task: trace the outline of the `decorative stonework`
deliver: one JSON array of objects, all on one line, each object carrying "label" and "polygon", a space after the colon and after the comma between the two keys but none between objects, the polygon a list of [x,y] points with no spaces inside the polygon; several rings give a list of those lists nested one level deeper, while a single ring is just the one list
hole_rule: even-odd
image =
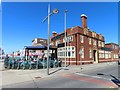
[{"label": "decorative stonework", "polygon": [[85,35],[89,35],[89,30],[86,28],[84,28],[84,33]]},{"label": "decorative stonework", "polygon": [[92,31],[92,37],[96,37],[96,32]]},{"label": "decorative stonework", "polygon": [[101,40],[102,39],[102,35],[100,33],[99,35],[99,39]]}]

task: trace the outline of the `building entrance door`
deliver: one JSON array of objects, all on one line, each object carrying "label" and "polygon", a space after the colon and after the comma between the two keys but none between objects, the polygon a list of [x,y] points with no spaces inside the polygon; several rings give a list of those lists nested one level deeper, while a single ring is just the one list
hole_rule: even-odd
[{"label": "building entrance door", "polygon": [[93,50],[93,53],[94,63],[98,63],[98,54],[97,50]]}]

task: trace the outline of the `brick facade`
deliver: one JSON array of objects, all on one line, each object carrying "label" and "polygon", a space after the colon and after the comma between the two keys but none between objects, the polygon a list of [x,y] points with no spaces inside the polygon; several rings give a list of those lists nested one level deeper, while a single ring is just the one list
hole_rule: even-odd
[{"label": "brick facade", "polygon": [[[79,65],[80,63],[84,64],[97,63],[102,62],[109,61],[113,60],[113,56],[109,57],[110,58],[105,58],[105,55],[106,57],[110,55],[107,55],[108,54],[113,55],[113,53],[116,53],[116,55],[118,54],[118,50],[111,49],[109,48],[113,48],[111,46],[107,45],[105,45],[104,35],[103,37],[101,34],[97,34],[97,33],[93,31],[89,31],[91,30],[87,27],[87,16],[83,14],[81,15],[82,23],[82,27],[78,26],[72,27],[67,29],[66,32],[67,37],[67,41],[66,45],[67,49],[65,50],[65,31],[60,34],[58,34],[55,32],[53,32],[53,36],[51,36],[50,44],[53,46],[58,46],[58,59],[61,59],[64,63],[65,57],[65,53],[66,51],[67,57],[66,55],[67,64],[73,65],[71,64]],[[115,59],[114,60],[118,60],[117,58]],[[116,45],[118,46],[117,43]],[[80,54],[81,51],[81,56]]]},{"label": "brick facade", "polygon": [[111,59],[115,61],[118,61],[119,55],[118,56],[119,52],[119,45],[114,43],[113,43],[104,44],[106,45],[104,46],[112,49],[111,54]]}]

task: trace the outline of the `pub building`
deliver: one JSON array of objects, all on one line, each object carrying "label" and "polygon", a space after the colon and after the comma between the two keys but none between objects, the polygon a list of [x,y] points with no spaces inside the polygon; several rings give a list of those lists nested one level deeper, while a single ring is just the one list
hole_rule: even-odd
[{"label": "pub building", "polygon": [[[84,64],[90,64],[103,62],[114,61],[118,61],[118,50],[117,48],[120,47],[116,44],[114,44],[113,43],[109,45],[110,44],[105,44],[105,40],[103,35],[102,34],[98,34],[94,31],[92,31],[88,28],[87,23],[87,16],[84,14],[82,14],[81,17],[82,22],[82,26],[77,26],[69,28],[68,28],[63,32],[59,34],[58,35],[56,31],[52,32],[52,35],[50,39],[50,45],[53,46],[57,46],[57,53],[58,59],[62,60],[63,64],[65,61],[65,52],[66,54],[66,59],[67,65],[80,65],[81,63]],[[67,36],[66,45],[66,51],[65,48],[65,33],[66,31],[66,38]],[[113,46],[114,45],[116,48],[112,48]]]}]

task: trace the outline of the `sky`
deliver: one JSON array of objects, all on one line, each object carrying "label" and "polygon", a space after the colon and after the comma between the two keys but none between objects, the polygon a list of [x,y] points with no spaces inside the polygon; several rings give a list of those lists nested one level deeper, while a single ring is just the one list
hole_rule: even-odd
[{"label": "sky", "polygon": [[96,33],[101,34],[105,37],[105,43],[114,42],[114,43],[118,43],[118,3],[116,2],[111,2],[113,3],[107,2],[76,2],[78,3],[72,2],[73,3],[65,2],[57,2],[53,3],[53,2],[49,3],[45,2],[3,2],[2,5],[2,46],[6,53],[10,53],[14,51],[17,51],[24,48],[24,46],[31,45],[32,45],[32,40],[35,38],[47,38],[47,21],[43,23],[42,22],[43,19],[47,16],[47,12],[48,4],[50,3],[51,7],[51,13],[53,9],[56,8],[60,11],[58,12],[60,13],[52,15],[50,18],[51,22],[50,29],[50,33],[52,36],[52,31],[57,31],[55,32],[60,33],[64,31],[64,10],[68,9],[67,16],[67,28],[73,27],[76,26],[81,26],[81,20],[80,15],[84,13],[85,14],[87,15],[87,25],[90,29],[91,31],[95,31]]}]

